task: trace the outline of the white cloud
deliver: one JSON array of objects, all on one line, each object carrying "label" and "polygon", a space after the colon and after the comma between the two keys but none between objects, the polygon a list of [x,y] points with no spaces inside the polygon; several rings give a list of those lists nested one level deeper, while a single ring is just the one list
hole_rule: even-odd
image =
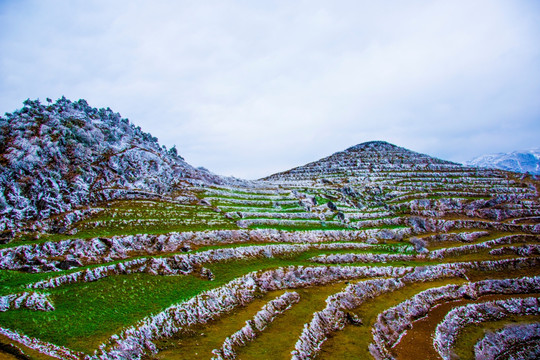
[{"label": "white cloud", "polygon": [[23,99],[53,97],[86,98],[93,107],[111,107],[160,139],[167,146],[175,144],[188,161],[227,175],[254,178],[309,162],[364,141],[379,139],[459,162],[479,154],[538,146],[540,131],[540,45],[540,7],[535,1],[424,1],[375,3],[370,1],[310,2],[180,1],[84,1],[7,1],[0,5],[0,18],[6,30],[0,34],[0,111],[12,111],[19,107]]}]

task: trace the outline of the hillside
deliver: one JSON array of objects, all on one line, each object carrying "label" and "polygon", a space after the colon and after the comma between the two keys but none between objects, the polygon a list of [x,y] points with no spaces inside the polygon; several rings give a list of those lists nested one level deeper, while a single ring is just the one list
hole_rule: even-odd
[{"label": "hillside", "polygon": [[28,101],[24,108],[2,119],[2,179],[3,193],[2,222],[9,233],[0,246],[0,357],[45,359],[446,359],[536,358],[540,352],[538,325],[540,321],[540,221],[539,182],[533,177],[499,170],[462,166],[379,141],[360,144],[311,163],[252,182],[225,178],[191,167],[176,152],[160,147],[156,140],[110,110],[93,110],[84,101],[74,102],[63,99],[47,106]]},{"label": "hillside", "polygon": [[499,169],[521,173],[528,173],[536,175],[540,175],[540,149],[533,149],[526,151],[516,151],[508,153],[499,153],[480,156],[467,162],[467,165],[485,168],[492,168]]},{"label": "hillside", "polygon": [[63,98],[54,103],[44,105],[37,101],[26,100],[22,109],[0,118],[0,162],[2,166],[0,173],[0,231],[11,231],[26,227],[34,230],[51,228],[50,224],[40,221],[31,224],[30,220],[43,220],[70,210],[80,209],[82,205],[114,199],[159,198],[172,198],[180,196],[185,188],[184,183],[223,183],[227,180],[204,171],[198,170],[187,164],[174,148],[168,150],[160,146],[156,139],[109,109],[93,109],[82,99],[75,103]]}]

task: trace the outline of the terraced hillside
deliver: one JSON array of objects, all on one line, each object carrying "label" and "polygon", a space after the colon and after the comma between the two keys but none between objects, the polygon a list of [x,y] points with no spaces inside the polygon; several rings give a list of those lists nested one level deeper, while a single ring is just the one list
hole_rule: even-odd
[{"label": "terraced hillside", "polygon": [[[30,218],[21,227],[11,229],[0,248],[0,357],[31,359],[377,359],[508,359],[534,359],[540,355],[540,208],[537,178],[508,172],[465,167],[417,153],[383,142],[363,143],[316,162],[256,181],[227,179],[193,169],[193,177],[186,172],[173,188],[158,192],[140,182],[122,182],[131,192],[71,204],[69,209],[38,221],[55,226],[28,226],[37,220]],[[164,165],[164,180],[172,176]]]}]

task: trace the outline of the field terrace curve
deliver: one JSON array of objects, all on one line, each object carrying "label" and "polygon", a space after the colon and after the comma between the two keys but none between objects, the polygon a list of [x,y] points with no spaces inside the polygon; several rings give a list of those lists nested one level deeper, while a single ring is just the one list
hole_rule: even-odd
[{"label": "field terrace curve", "polygon": [[[540,291],[540,207],[538,178],[509,172],[468,167],[424,155],[384,142],[364,143],[312,163],[256,181],[221,178],[201,170],[189,170],[198,173],[197,181],[182,181],[167,193],[137,192],[96,199],[9,234],[0,248],[0,355],[13,358],[106,359],[323,359],[406,358],[412,353],[417,358],[440,357],[481,358],[487,354],[517,354],[516,333],[521,334],[531,354],[538,354],[538,307]],[[482,320],[462,324],[449,334],[449,323],[474,310]],[[508,309],[508,316],[482,316],[497,307]],[[493,349],[495,338],[506,339],[505,348]],[[423,334],[421,340],[413,340],[413,334]],[[518,329],[507,326],[523,323]]]}]

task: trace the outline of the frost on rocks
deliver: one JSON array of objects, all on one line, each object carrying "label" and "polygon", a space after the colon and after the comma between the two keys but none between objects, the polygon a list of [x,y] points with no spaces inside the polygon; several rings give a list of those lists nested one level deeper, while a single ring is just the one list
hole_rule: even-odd
[{"label": "frost on rocks", "polygon": [[186,275],[194,273],[205,279],[211,280],[215,277],[210,270],[202,265],[220,262],[258,258],[272,258],[276,256],[293,254],[307,251],[311,249],[352,249],[369,247],[369,245],[360,243],[334,243],[332,244],[295,244],[291,245],[287,244],[225,248],[204,251],[197,253],[156,258],[141,258],[110,265],[100,266],[40,281],[29,285],[30,288],[53,288],[67,284],[82,282],[92,282],[110,276],[137,273],[147,273],[153,275]]},{"label": "frost on rocks", "polygon": [[[396,272],[391,276],[400,278],[369,280],[350,285],[343,291],[328,298],[326,308],[319,312],[315,313],[310,323],[305,324],[303,332],[298,340],[292,353],[294,359],[310,359],[320,351],[321,346],[330,334],[343,328],[348,321],[353,318],[349,311],[361,305],[365,300],[379,295],[385,292],[392,291],[401,287],[408,283],[431,281],[436,279],[465,276],[466,270],[471,269],[483,271],[517,269],[536,265],[536,259],[524,259],[520,260],[510,259],[511,260],[444,264],[407,268],[393,267]],[[532,286],[536,288],[539,279],[535,279]],[[509,286],[517,286],[517,282],[510,281]],[[491,291],[499,291],[502,286]],[[491,283],[490,287],[495,287]]]},{"label": "frost on rocks", "polygon": [[213,350],[214,355],[213,359],[217,360],[228,359],[236,359],[236,353],[235,349],[244,346],[249,342],[255,339],[274,319],[300,300],[300,296],[295,292],[287,292],[264,305],[262,309],[255,315],[253,319],[246,321],[246,325],[237,332],[226,338],[221,348]]},{"label": "frost on rocks", "polygon": [[494,246],[504,244],[510,244],[518,242],[533,241],[539,241],[540,237],[533,235],[508,235],[510,236],[505,236],[495,239],[475,244],[459,246],[457,247],[444,248],[439,250],[432,251],[428,256],[433,259],[440,258],[462,254],[477,252],[483,249],[490,249]]},{"label": "frost on rocks", "polygon": [[112,337],[109,343],[103,344],[91,358],[98,359],[140,359],[144,354],[157,352],[157,348],[154,342],[159,339],[168,337],[184,331],[197,324],[204,324],[227,313],[240,306],[244,306],[253,300],[256,296],[269,291],[327,284],[335,281],[355,279],[365,277],[391,276],[402,275],[413,268],[377,268],[343,267],[301,267],[290,266],[260,273],[251,273],[236,279],[220,287],[203,293],[187,301],[174,305],[154,316],[150,317]]},{"label": "frost on rocks", "polygon": [[326,264],[356,263],[358,262],[367,263],[377,263],[381,262],[384,263],[392,261],[409,261],[417,259],[418,257],[414,255],[388,254],[353,253],[348,254],[339,254],[321,255],[311,258],[310,261]]},{"label": "frost on rocks", "polygon": [[465,232],[451,233],[445,233],[430,235],[422,238],[430,243],[435,242],[457,241],[462,242],[471,242],[477,239],[490,234],[488,231],[477,231],[469,232]]},{"label": "frost on rocks", "polygon": [[326,301],[327,304],[324,310],[315,313],[310,323],[304,325],[303,331],[295,345],[295,349],[292,353],[292,359],[299,360],[313,358],[320,350],[321,346],[329,334],[345,327],[349,318],[353,316],[347,312],[359,306],[365,301],[376,297],[386,292],[393,291],[404,286],[403,282],[398,279],[392,278],[390,279],[384,279],[368,280],[353,284],[347,286],[344,291],[331,296]]},{"label": "frost on rocks", "polygon": [[540,244],[526,244],[528,245],[514,246],[507,246],[491,250],[489,253],[492,255],[512,255],[514,254],[520,256],[531,256],[540,255]]}]

